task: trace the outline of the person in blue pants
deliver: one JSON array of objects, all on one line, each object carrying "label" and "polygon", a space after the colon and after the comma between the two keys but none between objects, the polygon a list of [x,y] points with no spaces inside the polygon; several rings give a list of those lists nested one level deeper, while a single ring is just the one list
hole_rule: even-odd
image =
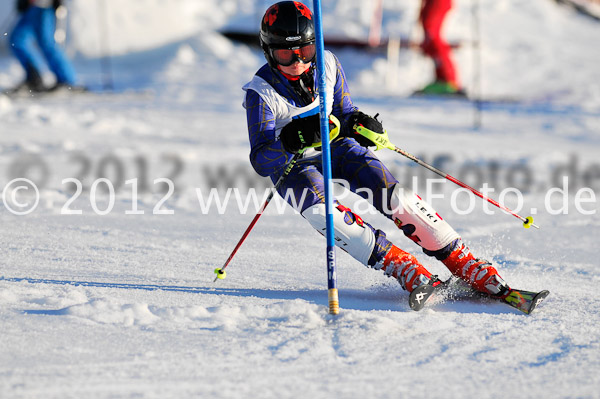
[{"label": "person in blue pants", "polygon": [[[15,90],[26,90],[36,92],[51,91],[64,87],[70,88],[76,84],[76,74],[73,67],[65,54],[55,41],[54,37],[56,22],[55,9],[61,5],[61,0],[17,0],[17,9],[20,13],[20,17],[10,36],[11,49],[25,70],[27,79]],[[45,86],[40,73],[43,67],[44,58],[49,68],[56,76],[56,84],[49,88]],[[36,41],[42,56],[36,51]]]}]

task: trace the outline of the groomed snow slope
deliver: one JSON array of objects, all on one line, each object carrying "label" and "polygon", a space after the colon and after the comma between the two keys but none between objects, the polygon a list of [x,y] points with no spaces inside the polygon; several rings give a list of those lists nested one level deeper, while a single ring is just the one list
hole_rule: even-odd
[{"label": "groomed snow slope", "polygon": [[[344,49],[336,50],[346,70],[355,103],[367,113],[380,113],[394,143],[473,185],[489,182],[496,188],[495,198],[509,186],[524,190],[521,214],[533,214],[541,230],[524,230],[516,218],[499,212],[489,216],[477,198],[470,213],[466,196],[456,194],[450,183],[438,184],[431,203],[459,231],[477,255],[492,260],[512,287],[552,292],[536,312],[528,317],[502,304],[476,300],[448,301],[419,312],[411,311],[400,285],[338,251],[338,281],[342,311],[338,317],[328,316],[324,241],[301,217],[277,200],[272,203],[232,262],[227,279],[213,283],[213,269],[221,266],[254,216],[255,206],[241,212],[233,197],[228,207],[202,206],[196,187],[205,201],[213,187],[223,199],[228,188],[258,188],[257,207],[268,182],[255,176],[250,166],[241,87],[264,61],[260,52],[225,40],[216,31],[232,24],[242,26],[261,13],[251,1],[141,1],[125,3],[107,0],[115,93],[21,99],[0,98],[0,182],[3,188],[15,177],[28,177],[39,185],[40,201],[34,212],[20,217],[0,207],[0,396],[4,398],[253,398],[415,398],[514,397],[599,398],[600,346],[597,254],[600,128],[600,57],[595,40],[600,34],[600,26],[546,0],[481,0],[484,96],[509,98],[520,101],[484,104],[481,129],[473,129],[474,106],[466,101],[408,100],[405,95],[430,79],[431,64],[416,53],[401,52],[398,87],[385,87],[385,54]],[[72,1],[72,39],[68,46],[84,84],[101,87],[95,7]],[[328,2],[324,9],[328,32],[362,38],[368,33],[367,1]],[[448,278],[447,270],[427,257],[388,220],[368,212],[364,204],[351,198],[344,201],[363,211],[364,219],[384,229],[395,243],[412,252],[435,273]],[[408,31],[418,2],[385,1],[384,32],[403,34]],[[420,193],[426,193],[425,178],[435,177],[389,151],[378,154],[409,187],[415,175]],[[469,43],[471,8],[461,1],[447,23],[447,37]],[[6,55],[0,57],[0,85],[9,86],[23,78],[17,63]],[[456,55],[467,90],[472,87],[471,47],[467,43]],[[108,178],[117,191],[112,209],[103,182],[91,188],[100,176]],[[170,176],[177,191],[164,200],[166,185],[153,180]],[[84,192],[73,200],[73,185],[62,180],[75,177],[82,181]],[[569,176],[568,191],[549,190]],[[507,206],[518,206],[513,194],[506,195]],[[133,178],[137,178],[137,201],[132,196]]]}]

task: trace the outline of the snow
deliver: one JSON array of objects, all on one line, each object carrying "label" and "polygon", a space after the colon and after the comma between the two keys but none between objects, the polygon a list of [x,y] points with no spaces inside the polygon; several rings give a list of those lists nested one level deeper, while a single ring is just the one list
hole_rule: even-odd
[{"label": "snow", "polygon": [[[428,194],[424,179],[436,177],[390,151],[377,153],[407,187],[416,175],[418,192],[429,195],[435,208],[459,231],[476,254],[493,261],[510,285],[529,290],[547,289],[552,293],[530,317],[501,304],[475,300],[447,301],[415,313],[408,308],[407,295],[398,284],[337,250],[341,314],[328,316],[324,240],[300,217],[276,197],[232,262],[226,279],[213,283],[214,269],[222,265],[254,216],[270,183],[251,171],[241,87],[264,61],[259,50],[225,40],[217,31],[227,26],[255,26],[267,2],[242,0],[104,2],[71,1],[71,38],[67,46],[83,83],[97,89],[102,86],[100,56],[110,53],[116,93],[22,99],[0,98],[0,188],[19,176],[36,181],[41,198],[34,212],[20,217],[9,212],[4,200],[0,201],[0,398],[166,398],[325,397],[358,398],[516,397],[599,398],[600,348],[597,256],[600,128],[600,56],[596,43],[600,25],[548,0],[481,0],[482,90],[484,97],[520,100],[483,104],[482,128],[474,129],[474,105],[466,101],[407,100],[406,95],[431,79],[431,63],[414,52],[401,51],[396,88],[385,84],[387,62],[382,52],[335,49],[346,70],[355,103],[367,113],[379,112],[395,144],[478,188],[486,181],[496,188],[494,199],[507,187],[525,188],[520,214],[533,216],[542,229],[522,229],[520,221],[474,199],[473,211],[450,183],[438,183]],[[365,39],[370,21],[367,2],[345,0],[324,4],[325,29],[332,34]],[[449,39],[467,42],[455,55],[467,90],[473,89],[471,2],[458,2],[445,27]],[[368,221],[384,229],[395,243],[416,255],[433,272],[448,278],[447,269],[427,257],[390,222],[352,198],[346,199]],[[384,35],[409,33],[418,2],[384,1]],[[223,215],[215,205],[203,210],[196,189],[206,198],[214,187],[223,198],[228,187],[244,192],[257,187],[257,200],[240,213],[233,192]],[[0,54],[0,86],[11,86],[23,77],[17,63],[5,52]],[[98,8],[105,3],[109,24],[109,47],[102,50],[99,43]],[[117,194],[112,208],[104,183],[94,184],[100,176],[109,178]],[[153,181],[166,176],[174,180],[176,193],[166,196],[166,184]],[[63,179],[75,177],[83,182],[81,196]],[[549,191],[569,175],[568,191]],[[0,21],[9,13],[11,2],[1,2]],[[506,205],[520,205],[510,193]]]}]

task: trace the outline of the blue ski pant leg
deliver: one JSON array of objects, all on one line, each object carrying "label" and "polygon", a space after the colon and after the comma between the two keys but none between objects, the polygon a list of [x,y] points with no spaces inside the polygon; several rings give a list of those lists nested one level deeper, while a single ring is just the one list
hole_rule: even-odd
[{"label": "blue ski pant leg", "polygon": [[391,218],[391,214],[388,202],[389,194],[393,188],[398,182],[385,165],[367,148],[358,145],[354,139],[346,138],[345,139],[334,141],[331,146],[332,150],[332,174],[333,178],[342,180],[349,185],[350,190],[356,193],[370,202],[378,211]]},{"label": "blue ski pant leg", "polygon": [[30,80],[29,72],[33,69],[39,72],[42,70],[44,64],[36,50],[35,41],[36,38],[35,33],[36,13],[35,8],[32,7],[22,14],[12,32],[10,38],[10,46],[13,53],[20,63],[26,72],[28,80]]},{"label": "blue ski pant leg", "polygon": [[324,189],[324,179],[319,165],[315,164],[310,164],[300,161],[290,172],[278,189],[280,196],[300,213],[304,212],[308,208],[316,204],[325,202]]},{"label": "blue ski pant leg", "polygon": [[[279,188],[278,193],[292,206],[299,212],[302,213],[315,205],[324,204],[325,200],[324,191],[324,179],[322,173],[320,161],[309,164],[301,162],[295,166]],[[374,243],[373,248],[369,256],[363,262],[372,266],[383,259],[392,246],[392,244],[387,238],[383,231],[374,228],[352,212],[349,208],[344,207],[335,200],[336,211],[342,215],[335,220],[341,220],[347,225],[359,224],[363,228],[371,230]],[[340,246],[340,241],[336,239],[336,244]],[[343,248],[352,254],[354,251]],[[310,223],[314,225],[314,221]]]},{"label": "blue ski pant leg", "polygon": [[57,83],[75,84],[76,76],[74,69],[64,52],[57,44],[54,37],[56,22],[55,12],[53,8],[37,8],[33,8],[37,13],[37,23],[34,27],[37,40],[40,47],[48,63],[49,68],[56,76]]}]

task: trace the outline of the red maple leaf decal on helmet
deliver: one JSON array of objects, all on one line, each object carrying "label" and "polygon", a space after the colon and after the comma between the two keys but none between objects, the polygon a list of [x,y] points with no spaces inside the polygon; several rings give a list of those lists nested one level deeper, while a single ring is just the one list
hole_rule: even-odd
[{"label": "red maple leaf decal on helmet", "polygon": [[303,4],[298,2],[294,2],[296,6],[296,7],[304,17],[309,18],[307,19],[312,20],[312,14],[310,10]]},{"label": "red maple leaf decal on helmet", "polygon": [[268,25],[268,26],[272,26],[275,22],[277,19],[279,8],[278,4],[276,4],[272,6],[266,11],[264,18],[264,23]]}]

